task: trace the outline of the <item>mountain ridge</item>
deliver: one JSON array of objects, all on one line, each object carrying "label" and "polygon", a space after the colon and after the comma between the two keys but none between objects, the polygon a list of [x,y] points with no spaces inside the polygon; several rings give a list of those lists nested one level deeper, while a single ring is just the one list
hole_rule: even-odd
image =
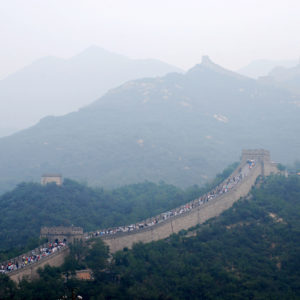
[{"label": "mountain ridge", "polygon": [[110,186],[118,186],[148,180],[156,182],[162,180],[178,186],[185,187],[195,184],[201,185],[233,161],[237,161],[242,148],[264,148],[270,150],[275,160],[285,163],[297,159],[300,151],[298,118],[299,108],[294,102],[298,100],[284,90],[264,85],[255,80],[232,75],[231,71],[225,72],[205,67],[198,67],[183,74],[172,73],[162,77],[150,78],[129,81],[110,91],[91,104],[65,116],[44,118],[35,126],[9,137],[0,139],[0,185],[3,190],[22,180],[37,181],[44,172],[59,172],[70,178],[95,185]]},{"label": "mountain ridge", "polygon": [[[24,128],[33,125],[41,118],[48,115],[62,115],[76,110],[85,105],[87,105],[102,95],[109,89],[119,85],[127,81],[142,77],[164,75],[169,72],[182,72],[179,68],[170,65],[157,60],[145,60],[131,59],[121,55],[110,52],[98,47],[91,47],[75,56],[68,59],[64,59],[51,56],[40,59],[12,74],[4,79],[0,80],[0,98],[2,101],[2,109],[0,113],[0,128],[10,127],[15,128]],[[26,115],[22,112],[27,111]],[[31,110],[27,109],[31,106]]]},{"label": "mountain ridge", "polygon": [[277,67],[271,70],[268,75],[260,78],[259,79],[261,82],[269,85],[288,90],[291,93],[295,95],[300,95],[300,60],[297,65],[289,68],[287,67]]},{"label": "mountain ridge", "polygon": [[296,65],[297,64],[297,60],[276,60],[262,59],[259,59],[252,61],[247,65],[237,70],[237,72],[245,76],[255,79],[257,79],[262,76],[265,76],[270,72],[276,67],[278,66],[287,67],[292,67]]}]

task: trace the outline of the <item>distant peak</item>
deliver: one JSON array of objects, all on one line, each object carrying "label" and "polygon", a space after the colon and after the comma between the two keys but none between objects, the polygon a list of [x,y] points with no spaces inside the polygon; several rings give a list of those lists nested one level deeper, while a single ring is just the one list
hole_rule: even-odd
[{"label": "distant peak", "polygon": [[100,47],[95,45],[91,45],[91,46],[85,49],[81,52],[80,51],[79,55],[86,54],[93,54],[97,53],[95,54],[104,53],[108,53],[110,52]]},{"label": "distant peak", "polygon": [[127,57],[124,56],[110,51],[96,45],[91,45],[91,46],[87,48],[72,58],[84,58],[97,59],[101,59],[116,58],[116,57],[127,60]]},{"label": "distant peak", "polygon": [[191,71],[200,70],[204,68],[205,69],[212,69],[216,71],[220,69],[221,67],[216,64],[210,59],[208,55],[204,55],[203,54],[201,63],[196,65],[190,70],[187,72]]},{"label": "distant peak", "polygon": [[202,55],[202,65],[214,65],[213,61],[210,59],[208,55],[204,55],[203,57]]},{"label": "distant peak", "polygon": [[187,72],[190,74],[196,72],[200,71],[198,70],[204,71],[202,70],[210,71],[228,76],[233,77],[240,79],[245,79],[247,78],[243,76],[232,71],[226,69],[217,64],[215,64],[207,55],[203,55],[202,58],[201,64],[196,65],[196,66]]}]

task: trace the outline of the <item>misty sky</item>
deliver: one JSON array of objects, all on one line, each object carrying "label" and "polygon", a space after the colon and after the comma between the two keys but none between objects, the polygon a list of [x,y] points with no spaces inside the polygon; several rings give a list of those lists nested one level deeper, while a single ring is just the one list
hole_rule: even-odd
[{"label": "misty sky", "polygon": [[201,56],[207,54],[217,63],[234,70],[247,64],[252,60],[261,58],[280,59],[297,59],[300,55],[300,0],[274,0],[179,0],[57,0],[0,0],[0,33],[1,37],[0,58],[0,79],[37,59],[44,56],[52,55],[66,58],[75,55],[91,45],[97,45],[111,51],[126,55],[132,58],[156,58],[186,69],[201,61]]}]

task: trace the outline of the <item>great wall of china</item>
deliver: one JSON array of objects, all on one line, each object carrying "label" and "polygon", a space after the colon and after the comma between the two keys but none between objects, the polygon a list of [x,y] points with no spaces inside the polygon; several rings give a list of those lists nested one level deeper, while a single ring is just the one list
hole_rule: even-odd
[{"label": "great wall of china", "polygon": [[[162,222],[156,224],[150,227],[146,227],[138,230],[126,232],[121,232],[111,235],[100,236],[109,247],[111,254],[126,247],[131,248],[134,243],[141,242],[146,243],[166,238],[172,234],[180,231],[203,223],[209,219],[217,216],[230,207],[242,197],[246,196],[254,185],[257,179],[260,175],[267,176],[273,173],[279,173],[277,165],[270,160],[270,153],[265,150],[243,150],[240,164],[231,176],[237,174],[242,167],[246,164],[247,160],[254,160],[256,164],[246,177],[228,192],[213,199],[184,213],[169,218]],[[63,249],[38,262],[29,265],[21,269],[12,271],[6,274],[12,279],[17,282],[26,277],[31,279],[37,276],[37,270],[47,264],[54,266],[58,266],[62,264],[69,251],[68,247]],[[55,233],[49,229],[52,238],[56,238]],[[81,236],[76,227],[76,238]],[[58,232],[56,236],[63,237],[62,232]],[[46,232],[43,233],[46,237]]]}]

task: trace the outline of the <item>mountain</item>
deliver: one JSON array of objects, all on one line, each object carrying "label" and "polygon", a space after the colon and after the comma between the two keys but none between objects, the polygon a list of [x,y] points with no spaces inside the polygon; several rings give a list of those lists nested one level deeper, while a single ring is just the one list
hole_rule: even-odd
[{"label": "mountain", "polygon": [[0,137],[2,137],[10,135],[18,130],[17,128],[0,128]]},{"label": "mountain", "polygon": [[121,55],[109,52],[96,46],[92,46],[81,53],[69,59],[63,59],[55,57],[46,57],[39,60],[19,71],[0,81],[0,100],[1,104],[0,119],[0,129],[9,127],[22,129],[31,126],[47,115],[62,115],[74,111],[83,106],[89,104],[110,89],[119,85],[129,80],[144,77],[162,76],[170,72],[180,72],[180,69],[157,60],[148,59],[146,60],[140,60],[130,59]]},{"label": "mountain", "polygon": [[92,104],[72,113],[58,117],[46,117],[33,127],[0,140],[0,182],[2,191],[23,180],[39,181],[42,174],[50,172],[61,173],[66,177],[102,186],[117,186],[149,180],[156,182],[162,181],[182,187],[197,184],[201,185],[229,164],[238,161],[242,148],[264,148],[270,150],[274,159],[283,163],[292,162],[300,155],[300,126],[299,117],[300,107],[296,105],[300,99],[283,90],[261,84],[257,81],[227,70],[204,58],[204,61],[184,74],[172,73],[162,77],[141,79],[128,82],[110,91]]},{"label": "mountain", "polygon": [[289,90],[292,94],[295,94],[300,95],[300,61],[297,66],[290,68],[281,67],[277,67],[270,71],[268,75],[260,78],[260,81],[264,83],[282,88]]},{"label": "mountain", "polygon": [[248,77],[256,79],[262,76],[266,76],[270,71],[277,67],[292,67],[296,65],[298,61],[296,60],[273,60],[262,59],[258,60],[255,60],[251,62],[246,66],[239,69],[238,72],[239,73]]}]

